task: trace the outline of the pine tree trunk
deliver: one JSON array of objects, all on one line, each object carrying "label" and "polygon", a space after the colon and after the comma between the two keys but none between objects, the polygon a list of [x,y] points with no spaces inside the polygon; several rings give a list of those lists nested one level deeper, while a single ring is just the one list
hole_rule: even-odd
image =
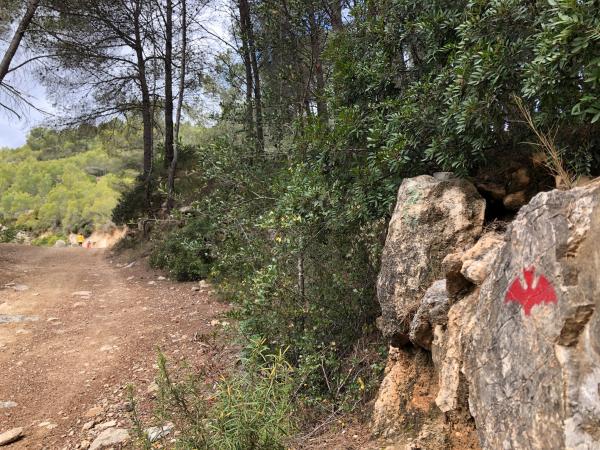
[{"label": "pine tree trunk", "polygon": [[173,38],[173,0],[166,0],[165,36],[165,94],[164,113],[165,119],[164,164],[165,168],[169,168],[172,162],[174,153],[173,122],[173,89],[172,60]]},{"label": "pine tree trunk", "polygon": [[23,37],[32,20],[41,0],[29,0],[27,3],[27,7],[24,15],[19,24],[4,56],[0,62],[0,83],[1,85],[5,77],[9,72],[11,63],[19,47]]},{"label": "pine tree trunk", "polygon": [[[254,104],[254,109],[256,133],[256,147],[258,154],[264,150],[264,133],[263,124],[262,101],[262,95],[261,91],[257,52],[255,44],[254,35],[248,0],[239,0],[240,22],[242,35],[246,37],[253,82]],[[247,77],[249,71],[246,69]]]},{"label": "pine tree trunk", "polygon": [[146,187],[146,200],[149,202],[151,194],[150,177],[152,172],[153,152],[153,130],[152,101],[146,75],[146,62],[144,57],[142,35],[140,19],[141,11],[141,0],[138,0],[135,5],[134,15],[135,51],[136,55],[137,75],[140,86],[142,97],[141,107],[142,111],[143,133],[143,176]]},{"label": "pine tree trunk", "polygon": [[246,131],[250,140],[254,139],[253,86],[253,80],[252,67],[250,53],[250,48],[248,42],[247,25],[249,21],[248,16],[249,12],[241,0],[238,5],[240,20],[240,31],[242,43],[242,58],[244,62],[246,82],[246,116],[245,121]]},{"label": "pine tree trunk", "polygon": [[333,0],[331,7],[331,24],[334,31],[339,31],[343,28],[342,11],[342,0]]},{"label": "pine tree trunk", "polygon": [[316,86],[315,95],[317,107],[317,115],[322,121],[326,121],[328,116],[327,104],[325,97],[325,82],[321,54],[321,30],[314,11],[311,11],[309,16],[310,30],[311,56],[315,78]]},{"label": "pine tree trunk", "polygon": [[181,5],[181,42],[182,49],[179,86],[174,135],[175,140],[173,158],[169,167],[168,180],[168,190],[167,211],[170,212],[174,205],[174,198],[175,176],[177,167],[179,151],[179,136],[183,103],[185,88],[185,78],[187,62],[187,7],[186,0],[182,0]]}]

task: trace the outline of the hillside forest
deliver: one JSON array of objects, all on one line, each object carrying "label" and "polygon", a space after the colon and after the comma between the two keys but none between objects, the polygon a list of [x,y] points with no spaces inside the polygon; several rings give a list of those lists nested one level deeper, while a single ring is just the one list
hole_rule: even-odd
[{"label": "hillside forest", "polygon": [[[1,42],[9,49],[0,64],[0,113],[15,117],[27,110],[28,96],[12,83],[16,76],[29,77],[44,86],[59,112],[31,132],[23,148],[0,150],[0,222],[6,230],[61,236],[115,225],[143,226],[144,232],[131,232],[121,246],[148,248],[150,263],[180,281],[208,279],[231,304],[243,362],[232,375],[229,393],[185,422],[189,448],[285,448],[291,436],[334,415],[359,412],[372,398],[382,376],[387,346],[377,330],[376,282],[387,226],[403,178],[448,171],[472,181],[492,206],[486,213],[486,223],[506,222],[537,192],[574,186],[600,174],[600,6],[596,0],[36,0],[8,0],[0,5]],[[526,167],[529,187],[515,195],[513,174]],[[222,29],[213,27],[217,17],[227,18]],[[181,387],[174,396],[193,394]]]}]

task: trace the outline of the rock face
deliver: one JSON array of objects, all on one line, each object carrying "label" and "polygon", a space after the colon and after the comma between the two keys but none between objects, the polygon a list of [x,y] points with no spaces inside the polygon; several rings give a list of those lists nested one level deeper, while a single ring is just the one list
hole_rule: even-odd
[{"label": "rock face", "polygon": [[396,207],[390,223],[382,258],[382,264],[377,286],[378,296],[382,311],[378,324],[384,335],[398,344],[408,341],[410,323],[420,304],[422,296],[434,280],[438,279],[442,273],[441,262],[447,254],[463,250],[472,245],[482,231],[485,203],[473,185],[466,181],[449,176],[439,179],[429,176],[421,176],[404,180],[399,190]]},{"label": "rock face", "polygon": [[[600,310],[600,180],[585,187],[539,194],[521,210],[507,232],[506,241],[494,263],[490,275],[482,285],[473,320],[475,324],[466,344],[466,364],[463,370],[468,379],[470,410],[475,419],[482,447],[486,449],[600,449]],[[438,405],[452,405],[438,395]]]},{"label": "rock face", "polygon": [[461,267],[460,271],[464,278],[476,285],[481,285],[488,276],[491,270],[491,265],[495,260],[504,242],[503,236],[495,232],[491,232],[483,235],[478,242],[461,256]]},{"label": "rock face", "polygon": [[434,370],[425,351],[417,349],[404,350],[391,347],[385,373],[374,408],[372,425],[375,433],[387,437],[394,436],[409,428],[415,431],[419,431],[415,425],[420,425],[431,415],[435,405],[434,400],[437,389],[437,381]]},{"label": "rock face", "polygon": [[418,310],[411,322],[409,337],[412,342],[426,349],[431,349],[431,345],[433,338],[433,329],[436,325],[445,323],[447,318],[448,310],[450,305],[448,294],[446,288],[446,280],[436,280],[428,290],[427,290],[422,299]]},{"label": "rock face", "polygon": [[464,374],[464,365],[466,346],[471,333],[476,324],[473,319],[480,290],[476,290],[459,302],[453,305],[448,313],[447,326],[436,325],[434,332],[434,341],[432,347],[432,355],[435,366],[438,372],[439,389],[435,401],[439,409],[445,413],[458,410],[466,407],[468,399],[468,389]]}]

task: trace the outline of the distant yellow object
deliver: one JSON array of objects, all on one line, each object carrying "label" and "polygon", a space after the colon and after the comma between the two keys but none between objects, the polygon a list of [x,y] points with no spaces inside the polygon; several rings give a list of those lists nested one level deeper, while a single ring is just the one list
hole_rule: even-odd
[{"label": "distant yellow object", "polygon": [[85,238],[82,234],[78,234],[76,240],[77,238],[77,243],[80,245],[82,245],[85,239]]}]

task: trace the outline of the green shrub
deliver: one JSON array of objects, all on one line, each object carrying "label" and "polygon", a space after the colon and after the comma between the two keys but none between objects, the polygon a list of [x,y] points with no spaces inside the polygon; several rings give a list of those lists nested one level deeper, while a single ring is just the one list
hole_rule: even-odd
[{"label": "green shrub", "polygon": [[0,243],[10,243],[14,241],[17,235],[18,231],[16,228],[12,227],[5,227],[7,228],[0,229]]},{"label": "green shrub", "polygon": [[[270,354],[263,340],[254,340],[248,345],[240,368],[223,377],[212,394],[207,393],[201,374],[190,373],[188,368],[181,367],[175,370],[168,369],[166,357],[159,353],[157,383],[159,388],[155,412],[156,419],[161,423],[172,420],[180,434],[175,448],[201,450],[244,450],[248,449],[265,450],[286,449],[285,443],[295,429],[293,402],[294,382],[292,376],[292,370],[283,353]],[[152,448],[144,434],[142,422],[134,407],[133,420],[140,447]]]},{"label": "green shrub", "polygon": [[263,340],[256,339],[247,347],[242,370],[232,377],[223,379],[218,388],[210,427],[212,448],[228,450],[255,449],[284,449],[286,440],[295,428],[293,417],[293,399],[294,385],[293,370],[287,361],[283,350],[271,355]]},{"label": "green shrub", "polygon": [[51,234],[32,240],[32,245],[46,247],[53,247],[58,240],[62,240],[68,242],[67,236],[62,235]]},{"label": "green shrub", "polygon": [[198,220],[193,220],[182,229],[170,234],[153,249],[150,258],[151,267],[167,270],[172,277],[179,281],[192,281],[206,278],[209,274],[212,260],[208,239],[211,228],[205,222]]},{"label": "green shrub", "polygon": [[134,186],[122,195],[112,213],[112,221],[119,225],[127,224],[135,221],[146,213],[147,208],[146,191],[146,186],[139,177]]}]

